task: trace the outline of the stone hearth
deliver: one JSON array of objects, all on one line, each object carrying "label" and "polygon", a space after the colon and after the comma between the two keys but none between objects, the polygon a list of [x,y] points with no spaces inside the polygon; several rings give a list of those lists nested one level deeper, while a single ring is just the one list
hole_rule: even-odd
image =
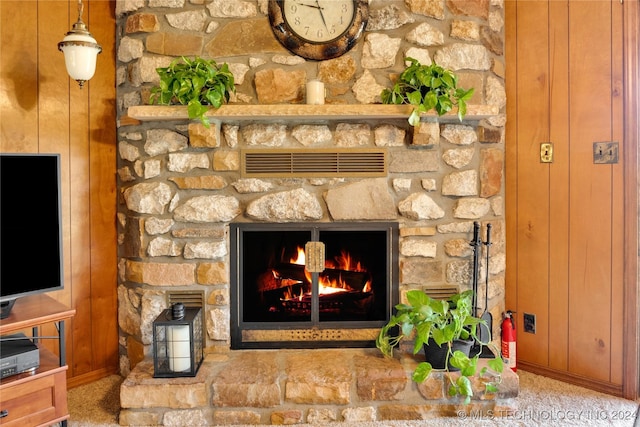
[{"label": "stone hearth", "polygon": [[[406,420],[424,420],[439,416],[459,416],[460,412],[489,416],[504,416],[514,411],[519,387],[518,375],[508,369],[503,372],[499,392],[494,394],[484,393],[482,378],[473,379],[474,397],[469,406],[447,396],[448,375],[458,376],[434,371],[424,384],[417,385],[409,378],[420,357],[405,354],[392,359],[384,359],[376,349],[336,349],[332,350],[246,350],[208,356],[195,378],[153,379],[153,362],[147,359],[137,365],[122,385],[120,394],[122,410],[120,416],[120,425],[136,425],[193,426],[252,424],[282,425],[298,423],[324,424],[337,421]],[[487,363],[481,358],[480,365]]]}]

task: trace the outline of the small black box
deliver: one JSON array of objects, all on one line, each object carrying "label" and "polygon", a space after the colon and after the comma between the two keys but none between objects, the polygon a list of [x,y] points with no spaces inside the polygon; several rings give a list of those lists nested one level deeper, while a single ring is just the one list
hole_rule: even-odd
[{"label": "small black box", "polygon": [[33,342],[22,333],[10,335],[0,337],[0,380],[9,376],[35,369],[39,367],[39,349]]}]

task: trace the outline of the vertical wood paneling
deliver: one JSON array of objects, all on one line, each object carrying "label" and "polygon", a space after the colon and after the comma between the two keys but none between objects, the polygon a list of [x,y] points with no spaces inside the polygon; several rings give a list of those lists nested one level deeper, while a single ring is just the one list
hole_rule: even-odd
[{"label": "vertical wood paneling", "polygon": [[[507,150],[507,192],[507,215],[508,224],[517,224],[517,230],[508,237],[508,268],[517,271],[508,274],[507,292],[515,292],[519,320],[522,313],[540,309],[545,323],[540,334],[540,316],[535,337],[524,333],[518,336],[518,360],[528,369],[610,392],[622,392],[624,383],[633,382],[637,389],[638,379],[624,378],[623,367],[637,377],[638,324],[628,327],[624,323],[637,322],[637,277],[625,273],[629,260],[637,252],[637,237],[628,237],[629,229],[638,230],[625,221],[625,213],[637,213],[637,206],[628,207],[629,184],[637,188],[636,166],[629,168],[629,155],[637,156],[637,147],[625,140],[625,128],[638,126],[624,118],[634,117],[624,105],[625,84],[637,85],[637,63],[634,76],[623,74],[623,51],[631,49],[622,42],[636,29],[624,26],[623,6],[618,2],[569,0],[565,1],[508,1],[505,6],[506,22],[516,20],[514,27],[507,26],[507,105],[517,105],[516,111],[508,110],[507,143],[516,146]],[[531,164],[531,140],[546,132],[554,145],[554,159],[546,175]],[[617,140],[620,144],[620,163],[611,165],[593,164],[593,142]],[[544,231],[545,224],[548,228],[548,271],[544,260],[530,261],[529,251],[546,251],[528,233]],[[636,291],[632,310],[625,303],[625,281]],[[533,92],[537,84],[540,91],[548,90],[549,98]],[[624,252],[630,241],[636,242],[631,252]],[[547,123],[540,110],[548,109]],[[539,85],[548,78],[548,89]],[[632,174],[625,177],[625,163]],[[539,103],[537,107],[529,107],[526,102]],[[637,33],[631,44],[638,46]],[[548,314],[540,307],[548,303]],[[625,384],[625,395],[634,396],[629,391]],[[546,129],[535,130],[536,124]]]},{"label": "vertical wood paneling", "polygon": [[0,152],[38,152],[38,108],[37,25],[38,19],[36,3],[17,1],[0,1],[0,18],[2,22],[0,29],[2,44],[0,51],[0,70],[2,70],[0,113]]},{"label": "vertical wood paneling", "polygon": [[623,15],[624,41],[624,73],[625,82],[623,91],[625,128],[624,135],[625,156],[623,162],[625,182],[624,195],[625,210],[624,233],[625,242],[623,306],[623,352],[623,393],[627,399],[637,399],[640,394],[640,322],[628,319],[640,319],[640,289],[638,263],[640,259],[638,221],[640,180],[638,174],[638,147],[640,143],[640,76],[640,6],[638,2],[625,2]]},{"label": "vertical wood paneling", "polygon": [[624,160],[628,154],[625,148],[624,139],[624,77],[623,72],[624,32],[623,7],[613,7],[611,23],[612,38],[611,83],[612,90],[611,119],[612,127],[610,140],[619,142],[621,160],[616,164],[611,166],[612,180],[612,246],[611,261],[612,265],[611,290],[611,318],[610,322],[611,334],[611,343],[610,348],[611,358],[610,381],[615,384],[623,384],[624,342],[623,328],[619,326],[624,324],[623,310],[624,278],[624,247],[625,233],[624,210],[625,205],[624,198],[625,179],[624,174]]},{"label": "vertical wood paneling", "polygon": [[[38,42],[36,47],[38,64],[50,64],[46,67],[38,67],[38,103],[39,119],[37,123],[38,127],[38,151],[59,153],[61,157],[61,173],[63,218],[70,218],[71,195],[69,183],[69,170],[71,165],[68,148],[68,140],[69,130],[68,123],[69,109],[68,88],[65,65],[62,53],[58,51],[54,41],[61,40],[67,29],[68,15],[66,3],[54,2],[32,2],[37,8],[37,30]],[[64,290],[52,293],[52,297],[67,305],[71,305],[70,245],[70,221],[65,221],[63,228],[65,247],[64,258],[65,286]],[[52,351],[57,352],[57,343],[50,341],[44,342]],[[53,335],[57,333],[52,325],[48,325],[49,330],[43,331],[43,335]],[[67,340],[71,340],[71,334],[68,327],[65,332]]]},{"label": "vertical wood paneling", "polygon": [[92,370],[105,369],[118,364],[117,296],[113,288],[117,282],[116,271],[112,266],[117,265],[117,245],[112,244],[117,241],[115,224],[116,212],[116,182],[114,173],[116,166],[116,98],[114,81],[116,60],[115,55],[115,32],[113,26],[98,25],[107,17],[113,18],[108,22],[115,22],[114,5],[106,1],[93,1],[89,2],[88,25],[94,36],[104,48],[103,52],[99,55],[96,73],[89,86],[90,126],[91,132],[90,168],[91,176],[91,271],[101,272],[91,276],[91,314],[93,319],[101,319],[92,323],[92,343],[93,363]]},{"label": "vertical wood paneling", "polygon": [[525,312],[536,315],[536,334],[524,333],[522,322],[517,322],[518,332],[518,353],[534,363],[544,365],[548,364],[548,335],[549,327],[548,304],[549,246],[549,164],[540,163],[540,143],[549,141],[549,83],[547,46],[548,8],[533,2],[517,2],[517,20],[518,32],[537,34],[536,38],[517,38],[517,56],[519,64],[527,64],[517,70],[517,87],[518,147],[517,158],[518,176],[531,176],[533,179],[517,179],[517,229],[518,239],[517,256],[518,270],[517,280],[518,286],[518,320]]},{"label": "vertical wood paneling", "polygon": [[[573,373],[605,381],[609,381],[609,369],[611,361],[611,277],[612,233],[611,166],[593,164],[593,142],[611,140],[611,2],[575,2],[570,2],[569,12],[570,120],[570,216],[569,301],[569,370]],[[594,370],[594,364],[603,368]]]},{"label": "vertical wood paneling", "polygon": [[569,29],[567,25],[569,1],[554,1],[549,3],[549,74],[551,79],[549,114],[550,141],[554,144],[554,161],[550,169],[550,178],[549,197],[551,209],[549,224],[549,318],[552,325],[549,329],[549,367],[566,371],[568,365],[569,305],[568,291],[569,285],[569,276],[567,267],[569,263],[569,185],[569,161],[570,157],[569,142],[569,90],[568,47]]},{"label": "vertical wood paneling", "polygon": [[[509,121],[505,129],[505,211],[511,214],[505,216],[505,227],[506,243],[505,248],[506,260],[505,283],[505,309],[516,310],[518,297],[517,277],[518,273],[517,252],[518,243],[517,224],[517,179],[518,175],[517,152],[517,140],[518,126],[517,121]],[[518,38],[517,25],[517,3],[513,1],[505,1],[505,58],[517,58],[517,42]],[[517,117],[517,110],[516,106],[519,98],[517,88],[517,60],[511,59],[506,67],[505,89],[508,97],[508,101],[505,108],[507,117]]]},{"label": "vertical wood paneling", "polygon": [[[85,8],[83,19],[103,47],[95,77],[82,90],[66,73],[63,54],[57,50],[57,44],[77,19],[77,0],[42,0],[38,1],[0,1],[0,32],[2,43],[0,50],[0,97],[0,151],[17,152],[61,152],[63,196],[63,219],[65,270],[65,289],[51,295],[76,309],[76,315],[67,328],[68,383],[78,385],[117,371],[118,367],[117,316],[117,273],[115,214],[116,207],[115,186],[115,149],[116,145],[115,118],[115,2],[104,0],[84,0]],[[56,343],[46,343],[54,349]]]},{"label": "vertical wood paneling", "polygon": [[[93,272],[91,270],[91,230],[90,147],[91,139],[89,97],[91,80],[81,89],[76,82],[67,77],[69,84],[70,112],[70,133],[69,138],[70,154],[73,161],[71,167],[71,190],[74,195],[71,220],[72,226],[72,305],[77,310],[71,325],[73,333],[70,369],[73,376],[79,376],[90,372],[92,367],[92,345],[91,280]],[[65,7],[69,7],[71,23],[77,19],[77,1],[69,0]],[[90,5],[84,1],[83,19],[85,23]],[[89,26],[89,31],[94,30]]]}]

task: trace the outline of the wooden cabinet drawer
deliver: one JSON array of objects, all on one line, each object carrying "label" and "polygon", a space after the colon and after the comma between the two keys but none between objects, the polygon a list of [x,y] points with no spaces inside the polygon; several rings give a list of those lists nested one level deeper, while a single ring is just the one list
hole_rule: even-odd
[{"label": "wooden cabinet drawer", "polygon": [[22,374],[4,379],[0,387],[0,411],[7,415],[0,419],[0,423],[3,427],[20,426],[47,426],[51,424],[68,418],[66,387],[66,366],[60,367],[52,367],[47,363],[42,363],[42,356],[45,351],[41,351],[41,365],[35,373],[29,374]]},{"label": "wooden cabinet drawer", "polygon": [[46,324],[57,323],[60,357],[43,347],[39,349],[40,365],[35,371],[17,374],[0,380],[0,427],[45,427],[69,419],[67,400],[66,377],[67,368],[63,351],[65,345],[64,322],[75,314],[75,309],[71,309],[46,294],[37,294],[18,299],[10,315],[0,323],[0,336],[2,336]]}]

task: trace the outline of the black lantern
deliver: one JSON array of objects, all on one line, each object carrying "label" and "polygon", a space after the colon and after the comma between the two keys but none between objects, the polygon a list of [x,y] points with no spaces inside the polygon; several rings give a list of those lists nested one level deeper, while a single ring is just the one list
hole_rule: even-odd
[{"label": "black lantern", "polygon": [[192,377],[196,375],[203,359],[203,326],[201,308],[185,307],[183,303],[174,303],[171,308],[165,310],[157,317],[153,323],[154,378],[176,377]]}]

